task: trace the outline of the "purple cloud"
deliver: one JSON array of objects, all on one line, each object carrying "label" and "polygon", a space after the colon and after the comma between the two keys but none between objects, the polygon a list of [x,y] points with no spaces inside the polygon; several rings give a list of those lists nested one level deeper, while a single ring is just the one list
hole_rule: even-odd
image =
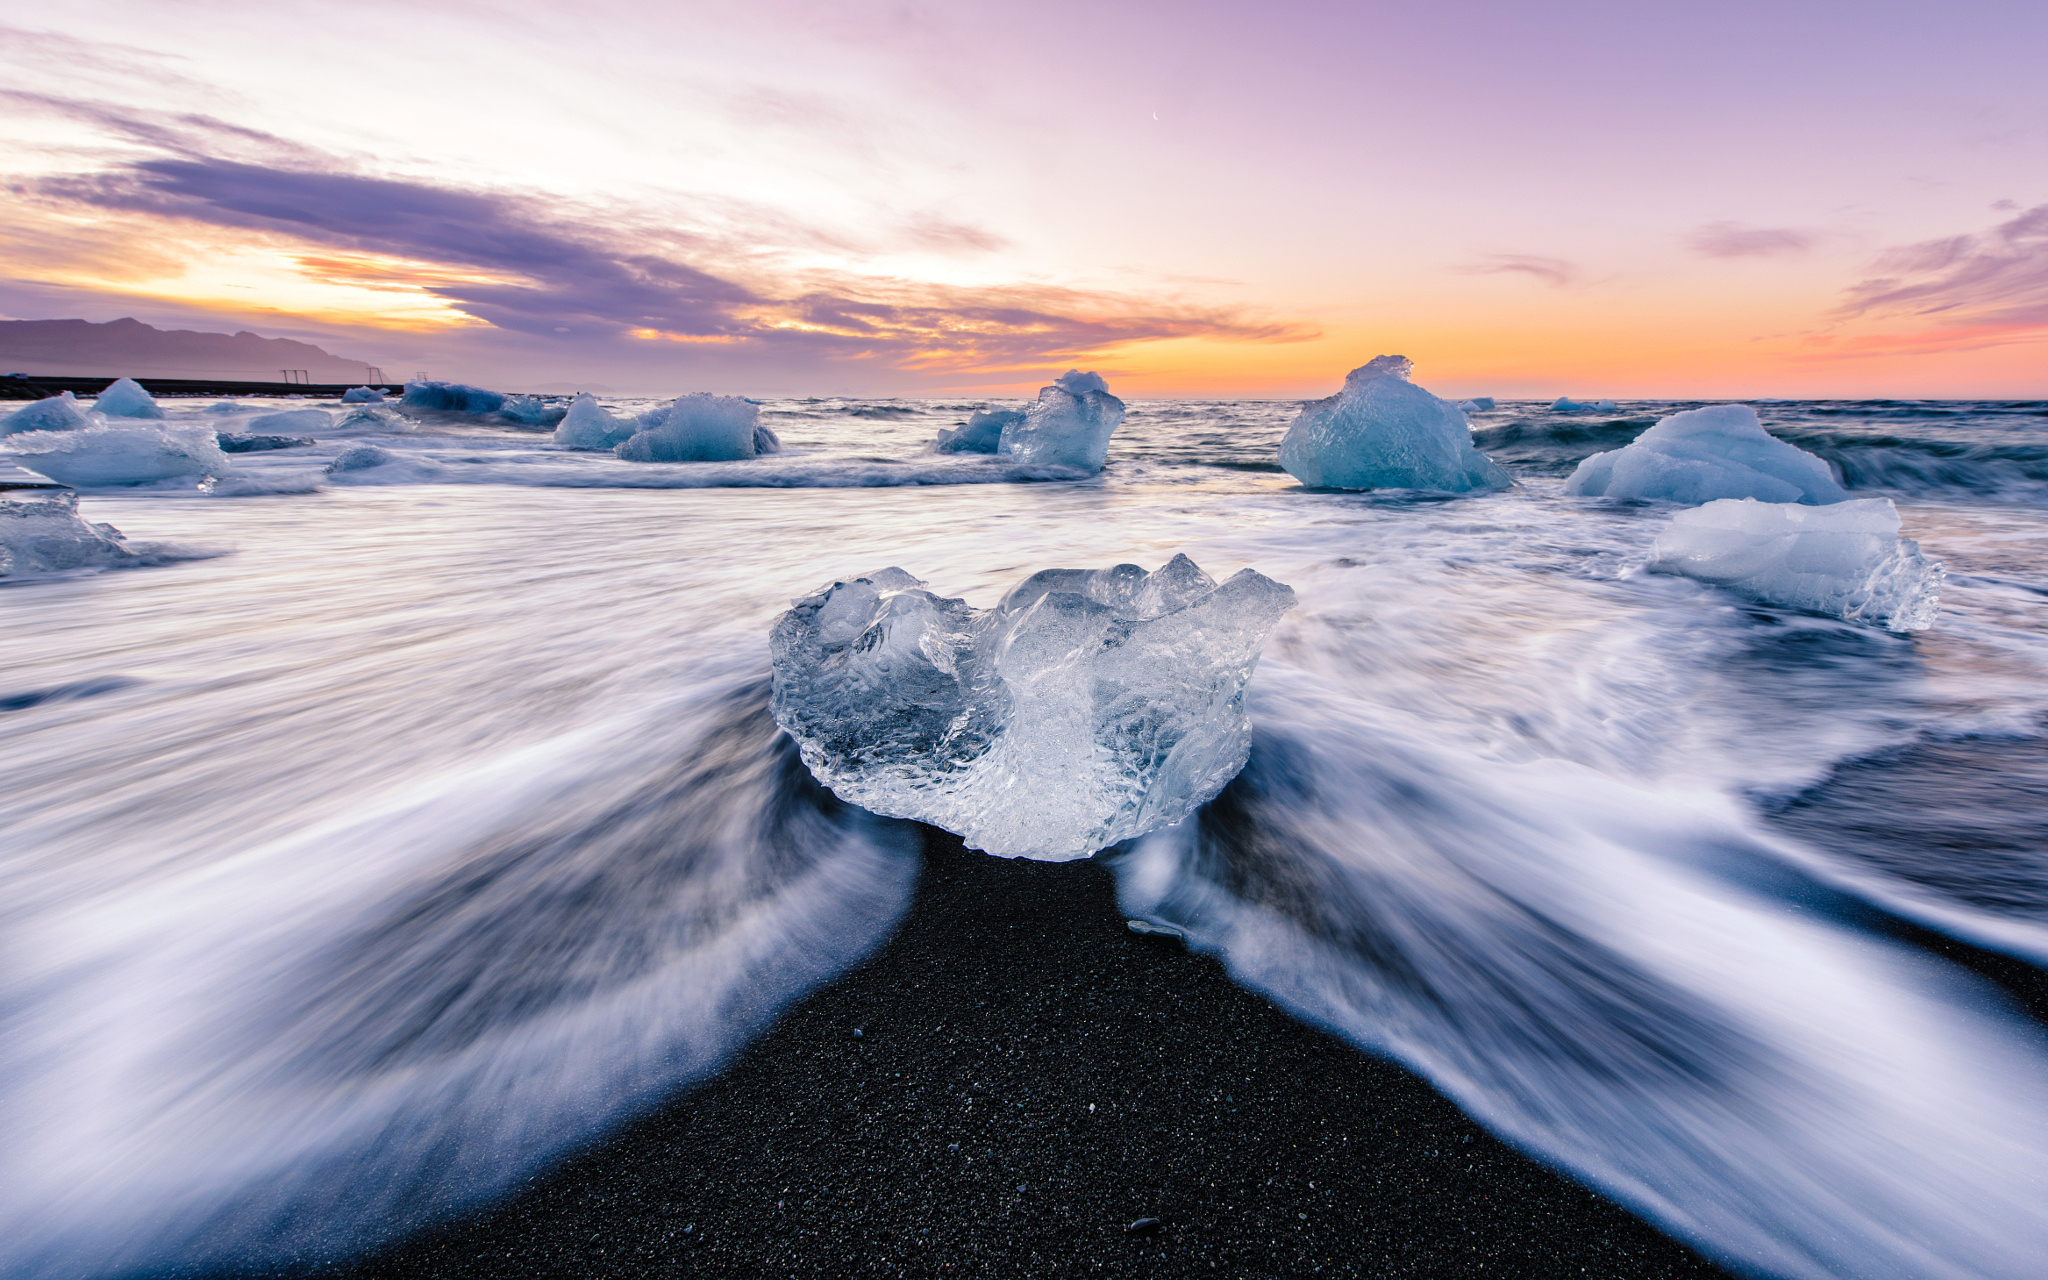
[{"label": "purple cloud", "polygon": [[1702,256],[1721,259],[1751,257],[1791,256],[1809,252],[1816,239],[1810,233],[1790,228],[1757,228],[1724,221],[1701,226],[1688,237],[1689,247]]},{"label": "purple cloud", "polygon": [[1572,262],[1559,258],[1522,254],[1490,254],[1479,261],[1453,268],[1461,274],[1525,274],[1554,287],[1563,287],[1572,283],[1578,278],[1579,268]]},{"label": "purple cloud", "polygon": [[2048,203],[2028,210],[1982,234],[1955,236],[1892,249],[1881,255],[1874,266],[1885,274],[1868,278],[1851,287],[1839,313],[1848,316],[1879,314],[1941,315],[1957,325],[2048,327]]}]

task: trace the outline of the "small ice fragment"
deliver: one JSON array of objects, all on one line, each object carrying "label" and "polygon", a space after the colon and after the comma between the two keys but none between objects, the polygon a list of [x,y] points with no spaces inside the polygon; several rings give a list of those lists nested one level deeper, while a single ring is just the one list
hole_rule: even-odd
[{"label": "small ice fragment", "polygon": [[1280,443],[1279,464],[1306,487],[1356,490],[1413,489],[1455,492],[1501,489],[1513,484],[1507,473],[1475,448],[1464,412],[1408,380],[1413,363],[1404,356],[1381,356],[1351,372],[1339,394],[1304,406]]},{"label": "small ice fragment", "polygon": [[1580,411],[1594,408],[1592,404],[1575,400],[1568,396],[1561,396],[1550,405],[1551,411],[1556,412]]},{"label": "small ice fragment", "polygon": [[693,462],[741,460],[779,451],[780,445],[773,432],[759,424],[759,407],[744,398],[695,393],[677,398],[657,424],[647,425],[616,447],[615,452],[620,459],[639,462]]},{"label": "small ice fragment", "polygon": [[217,402],[207,407],[204,412],[210,415],[230,415],[253,411],[252,408],[231,400]]},{"label": "small ice fragment", "polygon": [[398,455],[372,445],[364,444],[350,447],[334,457],[325,470],[327,474],[335,474],[372,469],[399,461]]},{"label": "small ice fragment", "polygon": [[1242,769],[1250,744],[1242,696],[1266,634],[1295,600],[1291,589],[1246,569],[1219,587],[1183,555],[1154,573],[1129,564],[1103,570],[1046,570],[1022,582],[993,610],[932,594],[900,568],[838,583],[795,603],[773,629],[774,710],[813,774],[843,799],[880,813],[931,822],[994,854],[1056,861],[1085,857],[1105,846],[1180,821]]},{"label": "small ice fragment", "polygon": [[1571,494],[1700,503],[1718,499],[1753,498],[1769,503],[1829,504],[1849,498],[1824,460],[1768,435],[1751,406],[1725,403],[1668,415],[1623,448],[1595,454],[1582,461],[1567,482],[1565,491]]},{"label": "small ice fragment", "polygon": [[241,453],[269,451],[315,444],[314,439],[267,434],[243,434],[228,432],[219,432],[216,437],[219,446],[224,453]]},{"label": "small ice fragment", "polygon": [[1596,410],[1601,411],[1613,411],[1617,409],[1617,405],[1615,401],[1611,399],[1604,398],[1595,402],[1591,407]]},{"label": "small ice fragment", "polygon": [[1174,937],[1185,940],[1187,936],[1186,931],[1173,925],[1135,918],[1126,920],[1128,930],[1143,935],[1158,935]]},{"label": "small ice fragment", "polygon": [[998,451],[1004,429],[1023,423],[1026,411],[1014,409],[982,409],[975,412],[960,429],[942,429],[932,444],[933,451],[940,453],[972,452],[993,454]]},{"label": "small ice fragment", "polygon": [[514,395],[505,397],[503,404],[488,416],[499,422],[530,429],[553,428],[565,417],[566,408],[534,396]]},{"label": "small ice fragment", "polygon": [[464,384],[427,381],[417,381],[406,384],[401,403],[411,407],[432,410],[481,414],[496,412],[506,403],[507,395]]},{"label": "small ice fragment", "polygon": [[136,423],[100,425],[75,431],[27,433],[5,437],[0,447],[28,468],[62,484],[83,488],[134,485],[187,477],[195,480],[226,474],[231,467],[211,430],[192,427],[161,427]]},{"label": "small ice fragment", "polygon": [[129,418],[160,419],[164,417],[164,413],[147,391],[131,378],[123,377],[111,384],[98,395],[95,402],[95,409],[104,416]]},{"label": "small ice fragment", "polygon": [[88,523],[77,515],[77,493],[61,491],[16,491],[0,497],[0,578],[112,565],[136,558],[114,525]]},{"label": "small ice fragment", "polygon": [[606,451],[614,449],[636,434],[636,425],[633,421],[616,417],[600,406],[593,394],[583,393],[575,397],[562,420],[555,428],[553,442],[557,447],[569,450],[588,451]]},{"label": "small ice fragment", "polygon": [[358,405],[352,407],[331,425],[334,433],[376,432],[390,434],[412,433],[418,430],[418,422],[379,405]]},{"label": "small ice fragment", "polygon": [[359,386],[345,391],[340,398],[342,404],[372,404],[383,403],[386,399],[385,393],[379,389],[367,386]]},{"label": "small ice fragment", "polygon": [[1495,398],[1482,396],[1471,398],[1461,402],[1458,407],[1466,412],[1485,411],[1493,411],[1496,407]]},{"label": "small ice fragment", "polygon": [[68,431],[82,429],[93,425],[93,418],[88,410],[78,402],[72,392],[66,391],[59,395],[35,401],[0,420],[0,436],[39,431]]},{"label": "small ice fragment", "polygon": [[1898,632],[1928,629],[1936,615],[1945,567],[1923,555],[1916,541],[1898,536],[1900,518],[1890,499],[1876,498],[1816,506],[1729,498],[1677,513],[1656,539],[1648,567],[1651,571],[1688,576],[1736,591],[1762,601],[1887,627]]},{"label": "small ice fragment", "polygon": [[253,418],[245,425],[253,432],[277,434],[293,434],[305,432],[321,433],[330,430],[334,424],[334,419],[328,411],[316,408],[301,408],[265,414]]},{"label": "small ice fragment", "polygon": [[1028,464],[1068,467],[1097,472],[1105,465],[1109,440],[1126,413],[1123,402],[1108,392],[1106,383],[1099,373],[1070,370],[1040,392],[1037,400],[1019,417],[1000,426],[998,452]]}]

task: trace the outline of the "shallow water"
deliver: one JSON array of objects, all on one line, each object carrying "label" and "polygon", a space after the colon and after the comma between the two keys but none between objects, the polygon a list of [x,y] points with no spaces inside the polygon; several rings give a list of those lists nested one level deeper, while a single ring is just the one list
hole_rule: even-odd
[{"label": "shallow water", "polygon": [[808,779],[765,715],[766,629],[794,596],[892,563],[983,607],[1032,570],[1191,556],[1218,579],[1249,565],[1297,591],[1252,683],[1253,766],[1196,820],[1116,852],[1127,910],[1179,927],[1285,1006],[1420,1069],[1481,1121],[1722,1257],[1779,1275],[2027,1276],[2048,1252],[2048,1042],[1993,989],[1877,927],[1889,912],[2038,963],[2048,958],[2048,875],[2039,826],[2048,690],[2048,421],[2039,405],[1760,405],[1773,430],[1835,459],[1859,495],[1897,498],[1908,533],[1951,570],[1935,630],[1908,637],[1763,607],[1639,568],[1669,507],[1564,497],[1561,476],[1681,404],[1562,416],[1514,404],[1475,418],[1480,441],[1523,482],[1507,494],[1451,500],[1304,492],[1269,466],[1292,404],[1135,403],[1101,478],[1024,483],[993,461],[917,453],[972,405],[825,401],[766,405],[788,452],[751,463],[657,465],[550,452],[541,436],[444,419],[373,442],[420,465],[323,477],[347,439],[235,458],[236,476],[213,492],[93,493],[86,517],[206,558],[0,587],[0,830],[7,830],[0,999],[0,1270],[57,1275],[256,1259],[308,1244],[344,1250],[505,1186],[560,1150],[717,1065],[788,1003],[886,937],[915,883],[914,833],[839,804]]}]

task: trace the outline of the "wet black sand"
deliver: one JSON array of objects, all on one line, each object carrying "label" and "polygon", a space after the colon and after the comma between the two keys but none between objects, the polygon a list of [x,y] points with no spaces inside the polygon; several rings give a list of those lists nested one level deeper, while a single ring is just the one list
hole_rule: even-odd
[{"label": "wet black sand", "polygon": [[[1368,1056],[1282,1013],[1173,941],[1131,934],[1116,911],[1108,872],[1093,863],[1054,865],[989,859],[933,832],[917,901],[899,933],[861,968],[800,1004],[721,1076],[586,1149],[509,1200],[330,1274],[354,1277],[1026,1275],[1711,1276],[1726,1274],[1606,1200],[1494,1140],[1406,1070]],[[1155,1231],[1126,1230],[1143,1217],[1160,1220]]]}]

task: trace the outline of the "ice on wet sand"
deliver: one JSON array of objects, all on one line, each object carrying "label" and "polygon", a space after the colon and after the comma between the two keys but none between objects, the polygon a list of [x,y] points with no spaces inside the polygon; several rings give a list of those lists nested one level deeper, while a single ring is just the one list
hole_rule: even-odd
[{"label": "ice on wet sand", "polygon": [[112,565],[136,558],[113,525],[88,523],[77,514],[78,494],[67,491],[18,491],[0,496],[0,578]]},{"label": "ice on wet sand", "polygon": [[620,459],[638,462],[696,462],[741,460],[779,451],[780,444],[774,433],[759,423],[759,407],[744,398],[697,393],[679,397],[657,421],[643,421],[641,429],[614,449]]},{"label": "ice on wet sand", "polygon": [[1001,425],[998,451],[1023,463],[1098,471],[1105,465],[1109,440],[1125,416],[1124,402],[1109,393],[1105,381],[1099,373],[1070,370],[1041,391],[1037,399],[1020,416]]},{"label": "ice on wet sand", "polygon": [[1892,501],[1880,497],[1821,506],[1722,499],[1676,515],[1655,541],[1649,568],[1655,572],[1686,575],[1766,602],[1907,631],[1927,629],[1935,617],[1946,569],[1923,555],[1916,541],[1899,537],[1900,519]]},{"label": "ice on wet sand", "polygon": [[226,474],[231,466],[210,429],[132,424],[95,426],[77,431],[31,433],[4,437],[0,450],[13,456],[20,464],[61,484],[84,488],[135,485],[188,478],[195,481]]},{"label": "ice on wet sand", "polygon": [[993,854],[1065,861],[1182,820],[1243,768],[1250,745],[1242,695],[1268,631],[1294,602],[1293,590],[1247,568],[1219,587],[1187,557],[1179,556],[1153,574],[1128,564],[1102,570],[1046,570],[1027,578],[994,609],[980,610],[922,589],[924,584],[897,567],[833,585],[796,603],[772,629],[775,719],[796,741],[810,770],[840,797],[879,813],[931,822]]},{"label": "ice on wet sand", "polygon": [[1567,493],[1583,495],[1699,503],[1722,499],[1754,498],[1767,503],[1837,504],[1848,498],[1825,461],[1767,434],[1750,405],[1713,405],[1667,416],[1623,448],[1595,454],[1581,462],[1567,482]]},{"label": "ice on wet sand", "polygon": [[1356,490],[1409,489],[1461,492],[1507,488],[1512,482],[1504,470],[1476,450],[1464,412],[1408,380],[1413,362],[1402,356],[1381,356],[1351,372],[1339,394],[1305,406],[1283,437],[1279,452],[1280,466],[1307,487]]},{"label": "ice on wet sand", "polygon": [[583,451],[601,451],[614,449],[636,434],[637,425],[633,420],[616,417],[604,409],[590,393],[582,393],[575,397],[562,421],[554,429],[553,443],[563,449]]},{"label": "ice on wet sand", "polygon": [[94,408],[106,417],[158,419],[164,418],[164,413],[147,391],[131,378],[122,377],[108,386],[96,398]]}]

